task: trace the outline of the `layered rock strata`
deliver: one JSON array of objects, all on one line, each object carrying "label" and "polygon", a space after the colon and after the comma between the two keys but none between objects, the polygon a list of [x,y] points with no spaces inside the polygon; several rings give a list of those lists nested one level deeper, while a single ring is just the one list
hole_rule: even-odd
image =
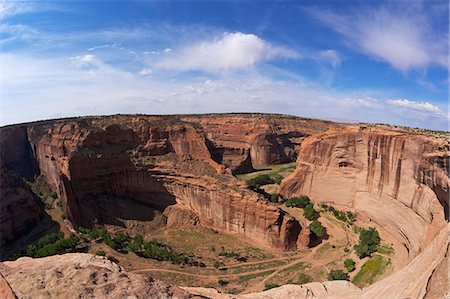
[{"label": "layered rock strata", "polygon": [[[247,190],[244,186],[230,175],[232,171],[253,167],[252,152],[259,164],[287,161],[282,156],[293,158],[296,149],[291,140],[306,134],[298,130],[293,131],[295,121],[303,123],[303,119],[289,118],[278,124],[266,116],[245,116],[234,116],[242,135],[243,123],[248,127],[255,126],[248,140],[242,137],[240,146],[229,144],[239,139],[235,125],[223,120],[227,117],[188,117],[128,116],[96,117],[44,122],[1,128],[2,141],[11,146],[2,148],[2,158],[6,165],[19,165],[17,172],[19,176],[30,176],[43,175],[61,200],[66,214],[75,226],[80,225],[89,227],[95,224],[116,224],[108,214],[107,203],[126,200],[160,210],[177,203],[186,206],[196,213],[203,224],[225,232],[239,234],[262,245],[281,250],[295,249],[301,228],[297,221],[280,210],[271,206],[259,195]],[[223,124],[222,133],[208,119]],[[146,215],[134,216],[131,212],[125,217],[144,219]],[[9,238],[15,229],[11,229],[3,234]],[[4,213],[1,221],[6,221],[8,216]],[[223,149],[219,160],[217,152]],[[20,134],[14,133],[20,127]]]},{"label": "layered rock strata", "polygon": [[279,192],[286,197],[296,196],[303,194],[308,195],[317,203],[325,202],[355,210],[359,215],[382,226],[404,245],[411,260],[426,248],[445,224],[448,216],[449,180],[449,164],[450,148],[447,138],[386,129],[355,126],[350,126],[346,129],[338,132],[332,130],[327,133],[309,137],[304,140],[298,157],[296,171],[284,180]]}]

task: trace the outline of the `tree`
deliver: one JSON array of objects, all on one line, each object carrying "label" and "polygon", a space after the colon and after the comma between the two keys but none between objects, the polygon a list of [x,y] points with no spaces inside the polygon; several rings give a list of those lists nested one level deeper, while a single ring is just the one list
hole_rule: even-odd
[{"label": "tree", "polygon": [[318,237],[321,238],[326,235],[326,228],[322,226],[321,222],[317,220],[313,220],[311,224],[309,226],[310,230]]},{"label": "tree", "polygon": [[305,208],[308,204],[311,204],[310,198],[307,196],[300,196],[302,197],[297,197],[289,198],[285,203],[286,206],[289,207]]},{"label": "tree", "polygon": [[255,190],[259,189],[261,186],[275,183],[275,181],[267,174],[262,174],[264,175],[260,175],[247,181],[247,184],[250,189]]},{"label": "tree", "polygon": [[369,256],[374,252],[375,252],[380,244],[380,238],[378,232],[375,228],[371,228],[367,229],[361,228],[360,231],[359,244],[354,247],[355,251],[359,258],[363,258],[367,256]]},{"label": "tree", "polygon": [[328,280],[347,280],[349,279],[348,274],[343,271],[339,269],[332,269],[328,274]]},{"label": "tree", "polygon": [[348,272],[351,272],[355,270],[355,262],[351,259],[348,259],[344,260],[344,265]]},{"label": "tree", "polygon": [[309,204],[305,206],[304,210],[304,214],[305,218],[306,218],[311,221],[318,218],[318,212],[315,210],[313,205],[311,204]]}]

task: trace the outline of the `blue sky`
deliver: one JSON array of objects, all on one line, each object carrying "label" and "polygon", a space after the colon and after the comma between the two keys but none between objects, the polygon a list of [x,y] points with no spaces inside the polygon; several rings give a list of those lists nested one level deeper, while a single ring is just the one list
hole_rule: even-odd
[{"label": "blue sky", "polygon": [[336,120],[383,123],[447,130],[449,121],[448,93],[449,79],[448,41],[449,29],[449,6],[448,1],[232,1],[61,1],[57,2],[5,1],[1,3],[0,43],[2,56],[1,125],[44,119],[70,116],[124,113],[165,114],[180,113],[241,112],[285,113],[301,116]]}]

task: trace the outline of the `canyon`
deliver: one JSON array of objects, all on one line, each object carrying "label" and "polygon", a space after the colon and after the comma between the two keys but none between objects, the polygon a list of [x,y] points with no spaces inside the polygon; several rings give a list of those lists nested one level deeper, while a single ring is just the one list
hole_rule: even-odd
[{"label": "canyon", "polygon": [[[284,198],[308,195],[315,204],[327,203],[346,211],[355,211],[359,221],[381,227],[396,244],[396,272],[368,287],[361,289],[348,282],[332,281],[324,283],[314,282],[299,286],[288,285],[259,293],[238,296],[220,293],[211,289],[192,288],[176,289],[180,297],[201,296],[216,298],[280,298],[289,294],[302,298],[315,297],[374,298],[380,295],[396,298],[421,298],[445,293],[448,286],[445,276],[448,271],[449,160],[450,148],[448,136],[418,132],[406,129],[360,124],[345,124],[281,115],[257,114],[212,114],[167,116],[121,115],[53,120],[2,127],[0,131],[1,194],[0,209],[0,246],[13,244],[18,235],[23,234],[44,217],[45,211],[37,202],[27,182],[42,176],[61,201],[63,210],[73,227],[105,226],[133,233],[145,233],[149,227],[141,223],[154,223],[161,213],[164,225],[197,223],[223,233],[237,236],[260,247],[279,252],[289,252],[309,247],[309,228],[276,204],[270,204],[264,196],[247,188],[246,184],[233,176],[253,172],[258,167],[297,161],[295,170],[281,181],[278,192]],[[33,287],[21,289],[17,282],[23,279],[13,269],[32,262],[23,258],[13,262],[4,262],[0,270],[16,295],[32,292]],[[87,255],[73,256],[57,265],[64,269],[63,263],[74,264],[74,260],[80,259],[96,266],[104,260]],[[108,271],[120,272],[115,264],[108,264]],[[139,292],[149,291],[139,289],[134,294],[139,298]]]}]

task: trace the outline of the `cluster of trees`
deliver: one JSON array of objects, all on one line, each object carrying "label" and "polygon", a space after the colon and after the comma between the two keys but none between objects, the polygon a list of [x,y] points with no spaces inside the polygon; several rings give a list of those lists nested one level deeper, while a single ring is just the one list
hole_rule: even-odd
[{"label": "cluster of trees", "polygon": [[355,270],[355,262],[351,259],[347,259],[345,260],[344,261],[344,267],[347,269],[348,273],[347,273],[340,269],[335,269],[331,270],[328,274],[328,280],[349,280],[349,275],[347,274]]},{"label": "cluster of trees", "polygon": [[371,256],[377,249],[380,244],[380,239],[378,231],[374,228],[373,227],[368,229],[360,228],[359,231],[360,236],[359,237],[359,244],[355,245],[354,247],[355,251],[359,258],[363,258],[367,256]]},{"label": "cluster of trees", "polygon": [[356,216],[354,212],[348,211],[347,212],[336,210],[333,206],[324,204],[322,204],[321,207],[324,211],[328,211],[332,213],[337,219],[352,225],[356,219]]},{"label": "cluster of trees", "polygon": [[299,196],[301,197],[296,197],[290,198],[285,201],[285,205],[288,207],[304,208],[308,205],[311,204],[311,201],[309,197],[307,196]]},{"label": "cluster of trees", "polygon": [[349,280],[349,277],[347,273],[340,269],[332,269],[328,274],[328,280]]},{"label": "cluster of trees", "polygon": [[14,260],[22,256],[27,256],[36,258],[43,257],[70,252],[74,252],[77,251],[77,246],[80,240],[75,234],[71,234],[68,238],[64,238],[64,234],[61,232],[56,233],[51,233],[46,235],[42,237],[35,243],[28,245],[26,249],[21,251],[16,251],[7,259]]},{"label": "cluster of trees", "polygon": [[317,220],[313,220],[309,226],[310,230],[318,237],[323,239],[327,237],[327,232],[325,226],[324,228],[321,222]]},{"label": "cluster of trees", "polygon": [[285,205],[288,207],[302,208],[305,218],[312,221],[309,227],[311,231],[318,237],[322,239],[328,236],[325,228],[320,221],[316,220],[319,216],[319,212],[314,209],[314,205],[311,202],[310,198],[307,196],[296,197],[290,198],[285,201]]},{"label": "cluster of trees", "polygon": [[76,230],[94,240],[100,240],[113,249],[122,253],[126,253],[129,251],[133,252],[139,256],[146,258],[155,259],[161,261],[169,261],[175,264],[185,264],[187,265],[204,267],[206,265],[197,261],[191,257],[173,250],[170,246],[156,241],[157,240],[147,241],[145,240],[142,235],[138,234],[133,238],[122,232],[115,234],[110,234],[104,228],[98,229],[89,229],[80,227]]},{"label": "cluster of trees", "polygon": [[275,181],[270,175],[266,174],[263,174],[248,180],[247,183],[248,187],[254,191],[257,191],[262,186],[275,183]]},{"label": "cluster of trees", "polygon": [[243,256],[242,257],[239,253],[232,251],[225,251],[224,247],[222,245],[221,253],[220,251],[219,256],[223,256],[229,258],[233,258],[237,260],[238,261],[243,262],[247,262],[247,257]]}]

